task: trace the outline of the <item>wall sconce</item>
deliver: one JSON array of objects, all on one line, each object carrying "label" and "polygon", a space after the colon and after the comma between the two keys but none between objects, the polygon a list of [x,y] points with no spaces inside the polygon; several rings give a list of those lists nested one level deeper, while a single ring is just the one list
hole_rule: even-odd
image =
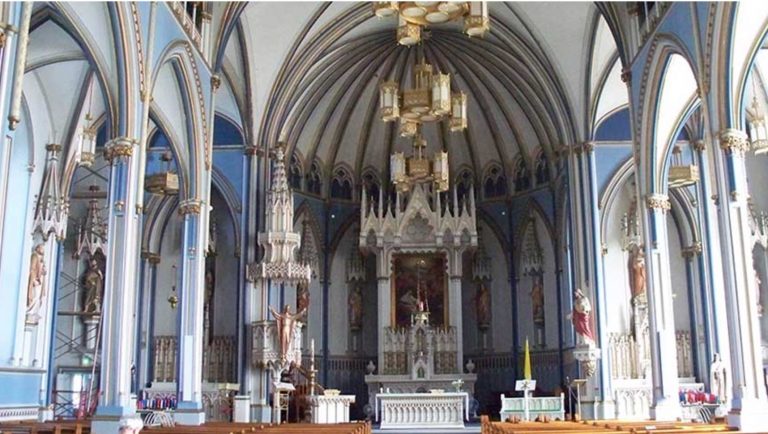
[{"label": "wall sconce", "polygon": [[174,283],[172,286],[171,293],[167,299],[167,300],[173,310],[177,307],[179,300],[177,295],[175,282],[176,276],[176,267],[175,263],[172,267],[173,269]]}]

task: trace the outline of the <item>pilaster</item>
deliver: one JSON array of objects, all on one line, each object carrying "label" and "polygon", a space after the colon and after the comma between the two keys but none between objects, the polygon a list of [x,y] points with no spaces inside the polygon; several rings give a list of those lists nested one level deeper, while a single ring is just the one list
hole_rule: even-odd
[{"label": "pilaster", "polygon": [[676,420],[680,414],[676,342],[668,241],[666,214],[671,208],[671,204],[667,196],[662,194],[647,194],[645,202],[647,224],[643,226],[647,263],[646,293],[648,294],[652,383],[651,417],[657,420]]},{"label": "pilaster", "polygon": [[160,262],[161,258],[159,254],[145,251],[141,255],[143,262],[141,300],[139,300],[139,313],[140,323],[138,329],[138,340],[137,345],[138,349],[137,378],[139,389],[153,378],[152,354],[154,318],[154,303],[152,302],[155,298],[157,274],[157,266]]},{"label": "pilaster", "polygon": [[764,429],[765,421],[768,416],[768,402],[765,389],[760,344],[760,329],[757,311],[757,291],[756,282],[753,276],[754,271],[750,239],[748,197],[744,154],[749,148],[746,134],[740,130],[726,129],[719,134],[720,147],[725,153],[725,164],[729,193],[727,198],[721,198],[721,216],[725,225],[726,255],[723,259],[726,277],[725,296],[730,343],[731,383],[733,387],[731,405],[731,410],[727,416],[728,425],[744,431],[753,431]]}]

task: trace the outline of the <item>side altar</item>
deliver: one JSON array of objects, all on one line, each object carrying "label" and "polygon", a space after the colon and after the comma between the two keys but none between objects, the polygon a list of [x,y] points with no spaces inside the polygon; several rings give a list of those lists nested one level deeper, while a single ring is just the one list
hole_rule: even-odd
[{"label": "side altar", "polygon": [[[433,391],[459,392],[461,388],[472,395],[477,375],[463,372],[462,305],[462,256],[476,248],[478,236],[475,213],[475,199],[472,189],[460,196],[456,189],[443,193],[435,184],[417,183],[408,189],[398,189],[393,203],[385,205],[382,192],[376,201],[363,195],[359,244],[362,251],[376,258],[378,309],[378,372],[366,374],[370,409],[377,409],[379,394],[406,394],[401,397],[415,406],[419,401],[440,394],[414,393]],[[404,405],[401,398],[397,405]]]}]

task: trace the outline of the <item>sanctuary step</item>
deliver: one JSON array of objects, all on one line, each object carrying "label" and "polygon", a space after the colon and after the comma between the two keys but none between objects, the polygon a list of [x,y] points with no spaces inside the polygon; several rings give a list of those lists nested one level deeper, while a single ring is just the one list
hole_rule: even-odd
[{"label": "sanctuary step", "polygon": [[623,422],[614,420],[581,422],[555,421],[546,423],[538,422],[522,422],[518,423],[502,422],[492,422],[484,415],[481,419],[481,434],[576,434],[581,433],[622,434],[630,433],[639,434],[712,434],[733,431],[723,424],[709,424],[686,422],[640,421]]},{"label": "sanctuary step", "polygon": [[[327,424],[323,425],[303,423],[275,425],[269,424],[235,423],[214,422],[198,426],[152,427],[141,429],[141,433],[166,434],[242,434],[255,432],[267,434],[371,434],[371,424],[366,422],[358,422],[342,424]],[[41,423],[32,422],[0,423],[0,434],[90,434],[90,421],[84,421],[73,422]]]}]

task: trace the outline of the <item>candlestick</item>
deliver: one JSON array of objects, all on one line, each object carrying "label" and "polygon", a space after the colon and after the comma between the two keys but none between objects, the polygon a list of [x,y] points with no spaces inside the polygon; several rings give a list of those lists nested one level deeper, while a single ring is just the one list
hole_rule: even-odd
[{"label": "candlestick", "polygon": [[314,359],[315,351],[314,339],[311,339],[310,346],[311,358]]}]

